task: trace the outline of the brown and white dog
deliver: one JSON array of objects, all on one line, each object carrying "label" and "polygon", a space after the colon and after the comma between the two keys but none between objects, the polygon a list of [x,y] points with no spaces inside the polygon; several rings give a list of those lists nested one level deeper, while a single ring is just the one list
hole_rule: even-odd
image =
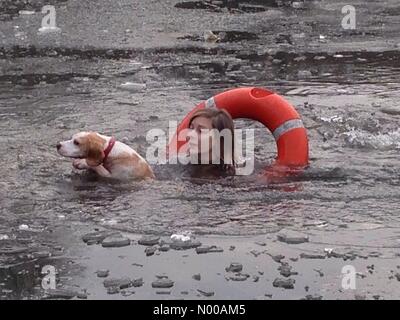
[{"label": "brown and white dog", "polygon": [[72,136],[71,140],[64,141],[57,144],[57,149],[59,154],[66,157],[74,158],[73,164],[74,168],[82,170],[85,169],[90,169],[94,171],[99,175],[103,177],[114,178],[124,180],[132,178],[135,179],[154,178],[154,174],[147,161],[134,150],[122,142],[116,141],[114,137],[105,136],[95,132],[80,132]]}]

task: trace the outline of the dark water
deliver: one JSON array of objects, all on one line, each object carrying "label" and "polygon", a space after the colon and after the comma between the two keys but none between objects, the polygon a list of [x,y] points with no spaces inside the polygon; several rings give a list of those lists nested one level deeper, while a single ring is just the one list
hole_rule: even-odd
[{"label": "dark water", "polygon": [[[248,31],[215,31],[221,38],[220,44],[178,46],[173,48],[71,48],[52,44],[45,46],[25,45],[0,48],[0,150],[2,162],[0,169],[0,235],[2,248],[28,248],[29,254],[45,250],[57,253],[57,243],[50,240],[51,230],[60,226],[83,222],[107,228],[138,233],[152,233],[165,235],[184,230],[197,234],[238,235],[267,234],[288,227],[301,230],[303,225],[320,221],[324,226],[328,241],[335,241],[335,231],[345,228],[366,229],[370,226],[386,229],[399,228],[400,170],[400,139],[398,102],[400,97],[400,51],[361,51],[300,53],[279,51],[259,54],[239,49],[247,41],[258,41],[258,36]],[[153,182],[116,183],[100,179],[89,174],[73,173],[70,161],[56,154],[55,144],[79,131],[90,130],[116,136],[145,156],[147,131],[154,128],[167,129],[168,121],[180,121],[195,104],[221,91],[237,86],[260,86],[276,91],[293,104],[300,113],[309,134],[311,166],[300,176],[284,182],[272,184],[256,182],[246,177],[208,181],[182,179],[179,168],[159,166],[155,168],[157,179]],[[237,128],[256,128],[256,176],[275,158],[276,148],[272,136],[262,125],[245,120],[237,120]],[[2,267],[32,258],[17,251],[2,254]],[[120,85],[128,81],[146,83],[146,88],[140,92],[131,92],[121,89]],[[202,41],[201,34],[178,38],[193,43]],[[398,240],[388,235],[388,239],[381,239],[386,246],[398,246]],[[276,43],[291,43],[285,36],[277,36]],[[29,231],[17,230],[27,224]]]}]

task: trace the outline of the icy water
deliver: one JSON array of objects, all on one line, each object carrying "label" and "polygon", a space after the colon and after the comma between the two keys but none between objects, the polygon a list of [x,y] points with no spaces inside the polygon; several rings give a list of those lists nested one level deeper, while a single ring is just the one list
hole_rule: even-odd
[{"label": "icy water", "polygon": [[[30,260],[21,254],[27,250],[38,258],[41,251],[57,253],[60,239],[50,237],[51,230],[62,225],[77,226],[81,223],[138,234],[152,234],[168,236],[172,233],[185,230],[198,235],[265,235],[287,228],[302,231],[305,227],[322,231],[327,243],[341,241],[334,235],[343,230],[363,232],[364,239],[353,239],[356,245],[398,249],[400,182],[400,113],[398,103],[400,96],[400,54],[398,50],[325,52],[249,52],[242,49],[248,44],[257,43],[257,36],[250,32],[224,32],[215,30],[223,39],[217,44],[203,44],[201,35],[176,37],[187,46],[168,48],[71,48],[60,45],[0,47],[0,150],[2,162],[0,169],[0,243],[2,252],[0,266]],[[91,130],[114,136],[128,144],[144,156],[149,145],[145,135],[152,128],[168,129],[168,121],[179,121],[199,102],[222,91],[238,86],[259,86],[275,91],[295,106],[307,128],[310,144],[310,166],[300,177],[279,183],[261,183],[248,177],[238,177],[208,181],[183,178],[180,169],[173,166],[155,166],[156,181],[122,183],[103,180],[88,174],[73,172],[70,161],[57,155],[55,146],[58,141],[65,140],[78,131]],[[260,124],[240,119],[234,123],[239,128],[256,128],[256,176],[275,158],[276,148],[272,135]],[[128,82],[146,83],[146,88],[137,92],[123,90],[119,85]],[[369,231],[381,230],[379,240],[368,241]],[[284,36],[276,41],[287,43]]]},{"label": "icy water", "polygon": [[[88,219],[123,230],[141,233],[168,233],[181,229],[190,229],[198,233],[225,234],[229,235],[266,233],[282,225],[299,226],[308,220],[323,219],[334,228],[352,221],[380,223],[389,226],[399,221],[393,211],[398,207],[399,191],[399,163],[400,135],[396,102],[399,97],[399,85],[396,81],[399,75],[399,55],[395,53],[379,54],[346,54],[347,58],[334,58],[327,55],[323,63],[313,64],[310,78],[296,79],[307,61],[285,70],[285,79],[279,79],[279,67],[269,66],[268,61],[277,57],[264,57],[257,60],[233,57],[220,57],[217,62],[206,62],[207,56],[203,57],[201,63],[185,62],[176,50],[168,61],[156,63],[150,59],[101,59],[95,62],[76,58],[69,64],[83,66],[86,70],[80,74],[69,72],[28,74],[20,73],[12,74],[11,70],[24,63],[40,63],[44,57],[7,59],[8,74],[2,76],[1,104],[1,150],[3,161],[1,176],[3,233],[20,223],[49,225],[61,215],[70,220]],[[245,177],[215,181],[192,181],[180,178],[180,170],[172,165],[155,167],[158,178],[155,182],[109,183],[87,174],[72,173],[70,161],[62,158],[55,151],[55,143],[68,138],[77,131],[92,130],[115,136],[126,142],[144,155],[149,144],[146,140],[146,132],[154,127],[168,131],[168,121],[180,121],[196,103],[233,86],[250,86],[268,87],[282,95],[296,107],[309,131],[311,167],[293,181],[274,185],[256,183]],[[237,128],[256,128],[256,175],[273,160],[277,149],[271,135],[262,125],[247,121],[237,121]],[[139,80],[149,83],[147,89],[139,93],[128,92],[118,88],[117,84]],[[281,63],[290,64],[297,57],[291,57]],[[255,74],[252,81],[245,81],[247,74]],[[266,74],[272,79],[256,79]],[[95,72],[101,67],[101,75]],[[345,62],[337,66],[340,59]],[[215,79],[213,84],[207,79]]]}]

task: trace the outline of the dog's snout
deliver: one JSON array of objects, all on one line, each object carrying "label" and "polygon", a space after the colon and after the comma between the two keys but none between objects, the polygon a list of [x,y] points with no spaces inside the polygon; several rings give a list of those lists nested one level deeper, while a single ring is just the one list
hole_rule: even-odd
[{"label": "dog's snout", "polygon": [[61,147],[61,143],[57,143],[56,147],[58,151]]}]

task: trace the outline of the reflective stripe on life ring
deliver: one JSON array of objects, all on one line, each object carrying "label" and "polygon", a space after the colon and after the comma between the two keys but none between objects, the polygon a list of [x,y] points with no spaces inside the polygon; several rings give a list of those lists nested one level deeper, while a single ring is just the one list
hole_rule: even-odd
[{"label": "reflective stripe on life ring", "polygon": [[293,119],[287,121],[274,130],[272,133],[276,141],[284,134],[291,130],[298,128],[305,128],[301,119]]},{"label": "reflective stripe on life ring", "polygon": [[209,99],[205,101],[205,107],[208,108],[215,108],[216,106],[215,102],[214,97],[213,97],[209,98]]}]

